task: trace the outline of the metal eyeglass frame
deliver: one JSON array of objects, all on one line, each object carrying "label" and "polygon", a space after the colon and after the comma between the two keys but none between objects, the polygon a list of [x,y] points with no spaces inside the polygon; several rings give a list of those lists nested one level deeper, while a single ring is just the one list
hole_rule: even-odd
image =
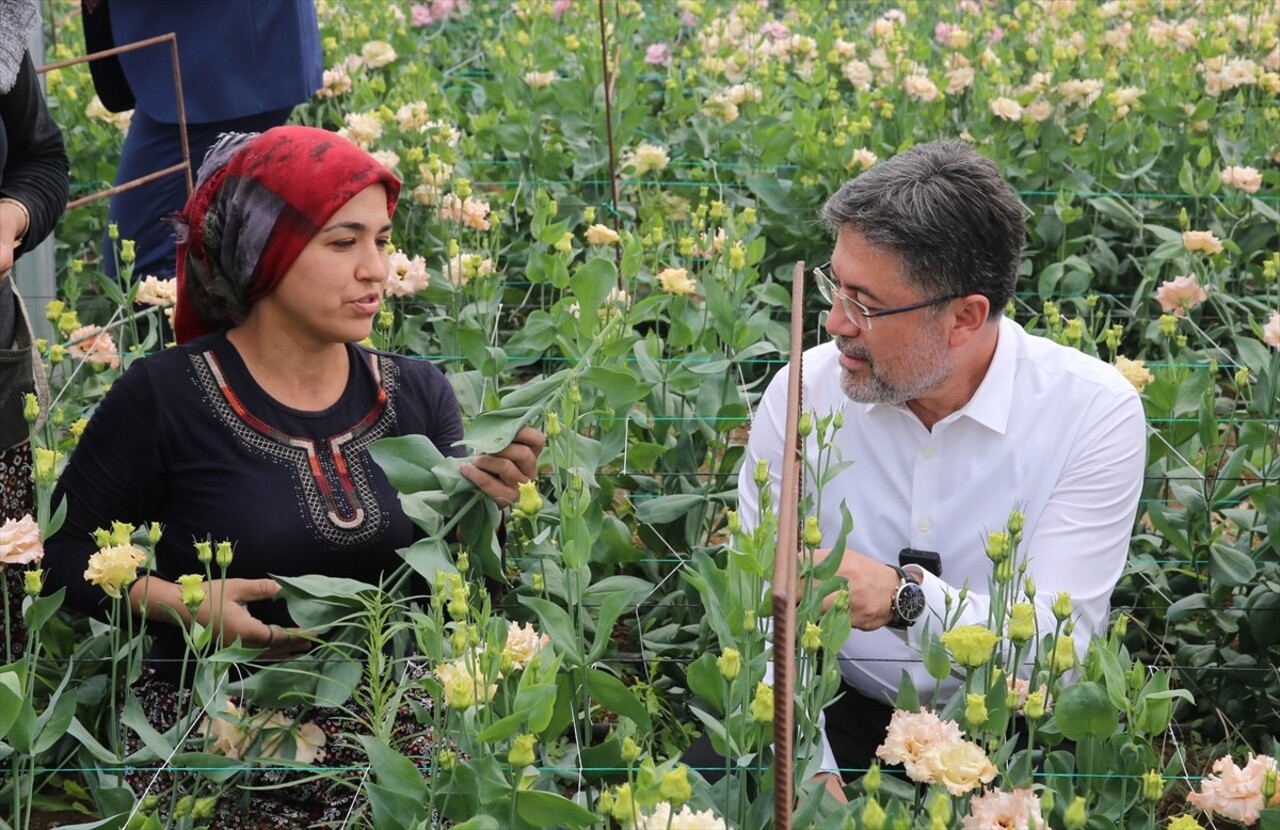
[{"label": "metal eyeglass frame", "polygon": [[859,328],[868,331],[872,330],[872,322],[874,318],[899,314],[932,306],[958,298],[963,295],[946,295],[910,305],[886,309],[872,309],[860,302],[844,294],[826,272],[831,267],[831,260],[812,269],[817,279],[815,281],[822,299],[834,306],[838,298],[846,317]]}]

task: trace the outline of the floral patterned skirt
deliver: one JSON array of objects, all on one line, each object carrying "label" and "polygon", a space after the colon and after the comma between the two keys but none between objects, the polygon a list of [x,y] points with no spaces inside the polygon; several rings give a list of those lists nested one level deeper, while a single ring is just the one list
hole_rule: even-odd
[{"label": "floral patterned skirt", "polygon": [[[195,822],[214,830],[286,830],[369,826],[352,820],[366,806],[360,787],[372,781],[364,753],[355,740],[351,718],[338,710],[313,709],[305,712],[292,708],[268,716],[290,722],[300,717],[308,722],[307,730],[318,729],[323,735],[323,755],[313,761],[314,769],[292,767],[269,766],[270,761],[258,761],[262,768],[238,774],[223,789],[210,818]],[[392,747],[422,768],[429,767],[438,748],[454,748],[451,742],[432,733],[431,727],[417,723],[411,703],[430,710],[433,701],[424,693],[410,691],[398,709],[393,730]],[[180,693],[174,684],[148,668],[132,689],[152,727],[163,733],[174,726],[178,713],[190,709],[190,690]],[[167,827],[170,801],[180,800],[194,781],[194,774],[179,775],[164,767],[130,769],[124,776],[140,800],[151,801]],[[217,720],[203,722],[193,735],[207,732],[214,752],[225,736],[215,736]],[[139,749],[142,741],[122,724],[127,753]],[[249,721],[263,723],[268,712],[247,716]],[[205,781],[197,796],[209,796],[213,791]],[[448,826],[439,817],[435,817],[435,826]],[[175,786],[178,790],[177,799],[170,798]]]},{"label": "floral patterned skirt", "polygon": [[[24,443],[0,453],[0,522],[19,519],[28,514],[34,509],[30,444]],[[23,587],[23,567],[0,567],[7,586],[9,628],[7,634],[13,659],[19,658],[25,649],[26,629],[22,621]],[[0,661],[5,657],[0,651]],[[4,644],[0,642],[0,649],[4,649]]]}]

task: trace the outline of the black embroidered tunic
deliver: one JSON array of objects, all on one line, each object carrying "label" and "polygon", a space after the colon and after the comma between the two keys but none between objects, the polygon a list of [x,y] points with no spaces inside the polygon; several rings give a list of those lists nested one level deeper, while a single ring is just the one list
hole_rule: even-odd
[{"label": "black embroidered tunic", "polygon": [[[384,437],[423,433],[446,455],[464,455],[460,413],[453,391],[442,373],[428,362],[347,346],[351,367],[348,386],[336,405],[319,412],[296,411],[272,399],[255,382],[225,334],[215,334],[137,361],[115,384],[94,413],[59,482],[55,501],[67,497],[66,523],[46,545],[47,592],[67,587],[67,605],[104,618],[111,602],[100,589],[82,579],[89,556],[97,550],[91,532],[119,520],[138,525],[159,521],[165,529],[156,553],[156,574],[173,582],[182,574],[203,573],[193,542],[229,540],[236,547],[228,576],[244,578],[322,574],[375,583],[402,562],[395,549],[410,545],[419,532],[401,510],[396,493],[366,450],[371,442]],[[155,636],[152,659],[170,666],[184,654],[180,630],[171,625],[152,623],[147,630]],[[266,623],[290,624],[283,601],[251,605],[250,612]]]}]

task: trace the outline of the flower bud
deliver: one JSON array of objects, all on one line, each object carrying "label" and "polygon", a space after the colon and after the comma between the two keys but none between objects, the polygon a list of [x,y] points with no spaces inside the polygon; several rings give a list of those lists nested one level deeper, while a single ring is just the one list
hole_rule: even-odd
[{"label": "flower bud", "polygon": [[208,541],[196,541],[194,544],[198,561],[203,564],[209,564],[213,558],[212,544]]},{"label": "flower bud", "polygon": [[1264,798],[1264,803],[1268,806],[1273,806],[1273,799],[1276,794],[1277,788],[1277,771],[1276,767],[1272,766],[1264,770],[1261,788],[1261,792]]},{"label": "flower bud", "polygon": [[643,752],[639,744],[629,735],[624,738],[621,750],[621,756],[624,762],[630,765],[635,763]]},{"label": "flower bud", "polygon": [[33,424],[39,419],[40,413],[40,408],[39,401],[36,395],[32,393],[29,393],[24,396],[23,411],[24,420],[29,424]]},{"label": "flower bud", "polygon": [[119,240],[119,231],[117,223],[111,222],[108,226],[108,237],[113,242]]},{"label": "flower bud", "polygon": [[533,573],[531,579],[531,586],[533,590],[540,593],[545,590],[545,579],[542,573]]},{"label": "flower bud", "polygon": [[536,741],[536,736],[529,734],[521,734],[514,737],[507,759],[509,764],[517,770],[522,769],[533,764],[535,759],[534,748]]},{"label": "flower bud", "polygon": [[1127,632],[1130,619],[1129,615],[1125,613],[1120,613],[1117,617],[1112,627],[1112,631],[1117,639],[1123,639]]},{"label": "flower bud", "polygon": [[1054,645],[1050,660],[1053,671],[1058,674],[1066,673],[1076,665],[1076,654],[1073,639],[1070,635],[1062,635],[1057,638]]},{"label": "flower bud", "polygon": [[1060,622],[1070,617],[1072,612],[1071,599],[1069,592],[1064,591],[1057,594],[1052,605],[1052,611],[1056,619]]},{"label": "flower bud", "polygon": [[985,695],[980,693],[965,694],[965,718],[971,728],[977,729],[982,727],[987,721],[989,717]]},{"label": "flower bud", "polygon": [[43,569],[36,568],[28,570],[23,573],[23,590],[26,595],[32,597],[38,596],[41,592],[42,584]]},{"label": "flower bud", "polygon": [[757,220],[757,212],[755,208],[748,207],[743,209],[740,215],[743,223],[749,227],[754,225]]},{"label": "flower bud", "polygon": [[1150,770],[1142,776],[1142,797],[1146,800],[1152,802],[1157,802],[1163,797],[1164,789],[1164,779],[1161,773],[1156,770]]},{"label": "flower bud", "polygon": [[670,802],[673,807],[677,807],[688,801],[692,795],[692,788],[688,778],[688,767],[680,763],[672,769],[664,773],[659,788],[659,793],[662,798]]},{"label": "flower bud", "polygon": [[450,750],[442,749],[436,752],[437,761],[443,771],[449,771],[453,769],[456,758],[456,753]]},{"label": "flower bud", "polygon": [[843,410],[835,412],[832,423],[835,430],[839,430],[843,427],[845,422]]},{"label": "flower bud", "polygon": [[1040,798],[1040,804],[1042,813],[1046,815],[1052,814],[1056,803],[1054,790],[1050,787],[1046,787],[1042,792]]},{"label": "flower bud", "polygon": [[180,588],[180,600],[190,611],[194,615],[196,611],[205,600],[206,596],[203,587],[203,575],[197,574],[187,574],[178,577],[177,581]]},{"label": "flower bud", "polygon": [[35,483],[40,486],[49,486],[55,482],[57,475],[57,465],[63,453],[41,447],[35,447],[33,454],[33,469],[32,476]]},{"label": "flower bud", "polygon": [[[730,269],[737,270],[744,268],[746,264],[745,250],[740,242],[735,244],[729,249],[728,256],[728,265]],[[807,433],[802,432],[802,435]]]},{"label": "flower bud", "polygon": [[574,236],[572,232],[566,231],[559,240],[555,242],[553,246],[556,251],[563,253],[571,253]]},{"label": "flower bud", "polygon": [[822,636],[822,631],[821,627],[809,621],[801,638],[801,646],[803,650],[813,653],[818,651],[821,645]]},{"label": "flower bud", "polygon": [[1046,712],[1045,692],[1039,689],[1029,693],[1023,707],[1023,713],[1026,719],[1033,721],[1038,720],[1044,716]]},{"label": "flower bud", "polygon": [[111,541],[113,545],[125,545],[130,543],[135,528],[132,524],[121,522],[112,522]]},{"label": "flower bud", "polygon": [[759,487],[763,487],[769,482],[769,475],[768,462],[762,459],[757,462],[753,477],[754,483]]},{"label": "flower bud", "polygon": [[1086,825],[1088,816],[1086,809],[1086,799],[1082,796],[1077,796],[1067,808],[1064,813],[1063,819],[1064,825],[1068,830],[1080,830]]},{"label": "flower bud", "polygon": [[394,322],[394,312],[384,309],[379,312],[377,319],[377,324],[380,329],[390,329]]},{"label": "flower bud", "polygon": [[756,612],[752,609],[747,609],[743,612],[742,625],[742,633],[749,633],[755,630],[757,625]]},{"label": "flower bud", "polygon": [[1033,606],[1029,603],[1018,603],[1011,606],[1009,619],[1007,625],[1007,635],[1013,643],[1020,645],[1030,641],[1035,635],[1036,620]]},{"label": "flower bud", "polygon": [[802,533],[802,540],[805,546],[809,548],[817,548],[822,540],[822,533],[819,527],[817,517],[811,516],[805,518]]},{"label": "flower bud", "polygon": [[878,761],[873,761],[869,766],[861,781],[861,785],[866,792],[873,795],[879,790],[881,782],[881,771]]},{"label": "flower bud", "polygon": [[884,830],[886,822],[886,814],[876,798],[874,797],[868,800],[863,809],[860,826],[866,830]]},{"label": "flower bud", "polygon": [[801,437],[806,437],[811,433],[813,428],[812,415],[810,411],[804,411],[800,417],[798,427],[798,432]]},{"label": "flower bud", "polygon": [[120,257],[121,261],[127,264],[134,262],[136,260],[135,245],[134,240],[128,239],[120,241]]},{"label": "flower bud", "polygon": [[999,563],[1004,561],[1009,557],[1011,546],[1009,533],[1005,531],[997,531],[989,534],[986,549],[986,555],[992,562]]},{"label": "flower bud", "polygon": [[157,522],[153,522],[148,525],[147,534],[148,544],[154,548],[162,538],[163,528],[161,524]]},{"label": "flower bud", "polygon": [[519,483],[518,488],[519,493],[517,507],[525,516],[530,517],[536,516],[542,510],[543,502],[538,492],[536,482],[532,481]]},{"label": "flower bud", "polygon": [[722,676],[725,680],[730,681],[734,680],[739,674],[741,666],[741,658],[740,653],[736,648],[729,647],[724,649],[723,653],[717,658],[716,662]]},{"label": "flower bud", "polygon": [[927,807],[932,826],[950,828],[953,814],[951,799],[945,794],[941,792],[935,792]]},{"label": "flower bud", "polygon": [[611,814],[617,820],[630,823],[636,819],[636,809],[629,782],[620,785],[615,789]]},{"label": "flower bud", "polygon": [[208,797],[199,798],[193,803],[190,815],[194,819],[207,819],[212,817],[218,800],[217,796],[206,796]]},{"label": "flower bud", "polygon": [[761,682],[756,687],[755,694],[749,706],[753,721],[763,724],[772,722],[774,714],[774,690],[767,683]]},{"label": "flower bud", "polygon": [[216,546],[215,561],[218,566],[223,569],[227,568],[231,564],[233,557],[233,547],[229,541],[224,540],[218,542]]},{"label": "flower bud", "polygon": [[54,322],[58,321],[65,310],[65,302],[55,299],[46,304],[46,317],[50,322]]},{"label": "flower bud", "polygon": [[741,521],[736,510],[727,512],[726,518],[728,529],[730,533],[739,533],[742,528]]},{"label": "flower bud", "polygon": [[1028,600],[1034,600],[1036,593],[1036,587],[1033,579],[1028,576],[1023,582],[1023,592]]},{"label": "flower bud", "polygon": [[545,432],[548,438],[554,438],[560,435],[562,431],[558,413],[554,412],[549,412],[546,417]]}]

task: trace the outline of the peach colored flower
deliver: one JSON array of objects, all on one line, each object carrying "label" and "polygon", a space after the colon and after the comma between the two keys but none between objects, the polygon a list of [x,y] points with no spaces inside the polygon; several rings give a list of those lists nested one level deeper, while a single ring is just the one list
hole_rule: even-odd
[{"label": "peach colored flower", "polygon": [[443,197],[439,211],[441,218],[456,222],[460,222],[482,231],[490,230],[491,224],[486,218],[490,211],[490,203],[469,196],[464,200],[451,193]]},{"label": "peach colored flower", "polygon": [[465,286],[472,280],[494,273],[496,269],[492,260],[476,253],[460,253],[456,256],[451,258],[444,268],[444,273],[455,287]]},{"label": "peach colored flower", "polygon": [[350,92],[353,86],[353,82],[347,67],[342,64],[337,64],[333,68],[324,70],[322,77],[322,85],[316,94],[320,97],[333,97]]},{"label": "peach colored flower", "polygon": [[864,170],[874,166],[878,161],[878,156],[873,152],[866,148],[857,148],[853,153],[850,162],[846,165],[846,169],[850,169],[858,167]]},{"label": "peach colored flower", "polygon": [[956,95],[973,85],[976,75],[975,70],[969,66],[960,66],[947,71],[945,76],[947,80],[946,95]]},{"label": "peach colored flower", "polygon": [[930,102],[938,99],[940,95],[938,88],[927,76],[920,74],[913,74],[907,76],[903,81],[903,87],[908,95],[921,101]]},{"label": "peach colored flower", "polygon": [[1228,166],[1221,172],[1221,180],[1223,184],[1230,186],[1251,194],[1256,193],[1261,187],[1261,175],[1256,168],[1244,166]]},{"label": "peach colored flower", "polygon": [[954,739],[930,745],[922,752],[916,769],[923,777],[912,779],[925,783],[941,783],[952,796],[962,796],[993,780],[997,770],[981,747],[968,740]]},{"label": "peach colored flower", "polygon": [[1154,379],[1153,374],[1146,368],[1143,360],[1135,360],[1127,358],[1121,355],[1116,355],[1114,365],[1127,380],[1140,392]]},{"label": "peach colored flower", "polygon": [[408,131],[422,128],[430,119],[429,108],[425,101],[419,100],[404,104],[397,109],[394,116],[397,123],[401,130]]},{"label": "peach colored flower", "polygon": [[[249,717],[228,698],[223,711],[204,719],[198,729],[198,735],[214,739],[208,751],[234,759],[250,758],[290,760],[307,764],[324,761],[327,737],[321,728],[313,723],[299,723],[277,710],[263,710]],[[293,752],[288,751],[291,742]]]},{"label": "peach colored flower", "polygon": [[1156,291],[1154,297],[1164,312],[1170,312],[1178,316],[1185,316],[1186,312],[1204,302],[1207,298],[1207,291],[1199,285],[1196,275],[1183,275],[1162,283]]},{"label": "peach colored flower", "polygon": [[0,568],[7,565],[33,564],[40,561],[44,554],[41,542],[39,526],[28,513],[19,519],[9,519],[0,526]]},{"label": "peach colored flower", "polygon": [[1041,813],[1040,800],[1032,789],[1026,788],[1009,791],[989,790],[971,800],[969,816],[963,820],[962,825],[967,828],[980,828],[996,830],[1029,830],[1048,827]]},{"label": "peach colored flower", "polygon": [[348,139],[363,149],[366,149],[381,136],[383,129],[382,124],[374,113],[349,113],[344,116],[345,128],[338,130],[339,134]]},{"label": "peach colored flower", "polygon": [[[1266,806],[1261,790],[1264,776],[1268,770],[1274,770],[1278,767],[1274,758],[1250,755],[1244,767],[1238,767],[1229,755],[1218,759],[1213,766],[1213,773],[1201,782],[1200,791],[1188,794],[1187,800],[1203,812],[1251,826],[1258,821],[1262,809]],[[1280,799],[1273,797],[1272,806]]]},{"label": "peach colored flower", "polygon": [[1217,254],[1223,251],[1222,242],[1210,231],[1184,231],[1182,236],[1185,249],[1190,252],[1201,252],[1211,254]]},{"label": "peach colored flower", "polygon": [[551,85],[557,77],[554,72],[546,72],[528,71],[523,78],[524,82],[529,86],[536,89],[545,88]]},{"label": "peach colored flower", "polygon": [[177,285],[177,278],[162,279],[149,275],[140,282],[135,297],[136,302],[155,307],[165,307],[172,306],[176,303]]},{"label": "peach colored flower", "polygon": [[914,713],[898,709],[893,712],[884,743],[876,749],[876,756],[890,764],[902,764],[911,778],[918,781],[924,780],[924,772],[920,767],[924,752],[934,745],[963,739],[963,735],[957,723],[953,720],[943,721],[934,713],[923,708]]},{"label": "peach colored flower", "polygon": [[1047,100],[1043,98],[1038,98],[1024,108],[1024,113],[1026,117],[1033,121],[1038,123],[1047,120],[1053,113],[1053,105]]},{"label": "peach colored flower", "polygon": [[121,364],[118,348],[113,338],[98,325],[90,325],[75,329],[68,337],[67,351],[69,355],[86,363],[107,366],[117,370]]},{"label": "peach colored flower", "polygon": [[1263,328],[1263,342],[1275,348],[1280,349],[1280,312],[1272,311],[1268,322]]}]

